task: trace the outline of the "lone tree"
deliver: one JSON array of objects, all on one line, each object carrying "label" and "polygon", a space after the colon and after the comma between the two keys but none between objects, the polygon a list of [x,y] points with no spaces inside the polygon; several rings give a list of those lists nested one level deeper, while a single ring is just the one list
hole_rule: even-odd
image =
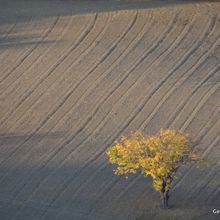
[{"label": "lone tree", "polygon": [[189,162],[193,162],[199,164],[204,160],[195,152],[194,148],[195,144],[190,138],[187,134],[182,133],[178,131],[168,129],[164,130],[162,129],[159,133],[153,136],[147,136],[140,132],[133,133],[128,137],[122,136],[119,141],[115,142],[114,146],[110,147],[107,151],[107,153],[110,163],[118,165],[116,166],[118,167],[114,170],[115,174],[119,175],[132,173],[136,173],[140,171],[142,175],[147,176],[151,176],[153,180],[153,186],[156,191],[160,192],[162,203],[163,208],[168,208],[169,193],[171,189],[171,185],[179,168],[185,164]]}]

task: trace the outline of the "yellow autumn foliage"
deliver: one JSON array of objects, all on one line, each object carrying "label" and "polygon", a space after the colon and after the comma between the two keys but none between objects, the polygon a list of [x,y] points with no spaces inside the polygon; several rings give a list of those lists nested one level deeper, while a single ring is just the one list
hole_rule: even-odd
[{"label": "yellow autumn foliage", "polygon": [[129,137],[123,137],[107,150],[107,155],[110,163],[118,165],[115,170],[115,174],[119,175],[140,172],[145,176],[151,176],[153,179],[153,186],[156,191],[169,191],[171,187],[171,184],[179,167],[190,161],[198,162],[202,161],[199,155],[194,152],[194,144],[188,135],[183,133],[179,131],[168,129],[162,129],[159,133],[153,136],[148,136],[139,131],[131,134]]}]

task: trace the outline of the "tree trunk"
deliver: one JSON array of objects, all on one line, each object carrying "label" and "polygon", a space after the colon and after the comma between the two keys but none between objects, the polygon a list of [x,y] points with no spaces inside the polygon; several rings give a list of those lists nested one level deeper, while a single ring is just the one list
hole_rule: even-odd
[{"label": "tree trunk", "polygon": [[169,208],[168,204],[169,196],[169,192],[165,192],[161,190],[160,195],[161,193],[161,200],[163,209],[164,208]]},{"label": "tree trunk", "polygon": [[161,191],[160,191],[162,206],[164,208],[168,208],[169,193],[169,189],[168,191],[166,191],[167,181],[163,179]]}]

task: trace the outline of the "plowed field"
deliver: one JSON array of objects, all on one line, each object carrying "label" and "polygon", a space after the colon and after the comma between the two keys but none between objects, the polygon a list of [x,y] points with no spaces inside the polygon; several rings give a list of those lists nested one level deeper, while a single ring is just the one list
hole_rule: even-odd
[{"label": "plowed field", "polygon": [[[220,3],[216,1],[107,1],[35,0],[0,0],[0,9],[0,220],[156,220],[162,219],[201,220],[220,219],[220,214],[212,214],[213,208],[220,209],[220,49]],[[140,128],[150,135],[167,126],[189,133],[199,143],[197,147],[211,162],[210,166],[202,170],[197,170],[190,165],[180,170],[179,177],[174,183],[170,201],[171,209],[162,211],[159,207],[159,198],[152,188],[150,179],[145,179],[139,175],[131,176],[128,180],[113,175],[113,167],[108,164],[105,151],[121,135]]]}]

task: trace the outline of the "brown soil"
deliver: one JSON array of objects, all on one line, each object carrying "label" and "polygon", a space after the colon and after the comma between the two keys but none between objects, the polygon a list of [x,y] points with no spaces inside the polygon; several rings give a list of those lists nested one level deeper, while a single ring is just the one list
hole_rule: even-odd
[{"label": "brown soil", "polygon": [[[195,219],[206,220],[219,219],[220,215],[212,213],[213,208],[220,209],[220,140],[220,98],[220,3],[216,1],[120,1],[27,0],[12,1],[0,0],[0,144],[0,220],[124,220]],[[189,165],[180,171],[179,178],[175,181],[170,199],[171,209],[165,211],[159,208],[159,196],[152,190],[151,181],[138,176],[133,176],[127,180],[113,175],[112,166],[107,163],[105,150],[121,135],[137,129],[142,129],[147,133],[154,133],[165,127],[180,129],[191,134],[199,143],[198,148],[211,162],[210,167],[198,171]]]}]

